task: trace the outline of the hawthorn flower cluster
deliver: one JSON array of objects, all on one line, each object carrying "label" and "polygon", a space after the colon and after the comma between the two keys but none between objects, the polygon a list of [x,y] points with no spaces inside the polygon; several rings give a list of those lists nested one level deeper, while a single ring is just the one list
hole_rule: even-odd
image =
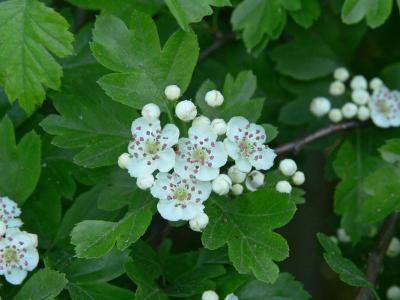
[{"label": "hawthorn flower cluster", "polygon": [[[378,78],[374,78],[369,81],[362,75],[357,75],[351,78],[348,70],[342,67],[336,69],[333,74],[334,80],[330,85],[329,89],[329,93],[333,96],[337,97],[341,96],[350,97],[352,101],[347,101],[340,107],[333,107],[331,100],[325,97],[317,97],[313,99],[310,105],[310,110],[315,116],[320,117],[327,115],[332,122],[336,123],[340,122],[344,119],[352,119],[356,118],[361,121],[365,121],[371,119],[375,125],[382,128],[395,127],[400,127],[400,92],[389,90],[384,84],[382,80]],[[350,91],[346,91],[348,87]]]},{"label": "hawthorn flower cluster", "polygon": [[0,197],[0,275],[3,275],[8,282],[15,285],[21,284],[26,277],[28,272],[36,268],[39,261],[39,257],[37,249],[38,244],[37,235],[20,230],[20,228],[23,224],[19,217],[21,212],[16,203],[7,197]]}]

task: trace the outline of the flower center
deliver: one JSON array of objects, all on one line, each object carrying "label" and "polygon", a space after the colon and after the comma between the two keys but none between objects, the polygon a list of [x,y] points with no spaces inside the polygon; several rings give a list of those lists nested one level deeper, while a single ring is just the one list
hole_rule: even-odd
[{"label": "flower center", "polygon": [[145,152],[152,155],[158,153],[159,149],[159,146],[157,142],[151,139],[148,139],[145,143]]},{"label": "flower center", "polygon": [[196,148],[192,153],[192,160],[199,163],[204,164],[204,163],[207,158],[207,154],[205,150],[201,148]]},{"label": "flower center", "polygon": [[377,104],[378,109],[381,113],[386,114],[388,114],[391,110],[391,108],[389,104],[384,101],[378,101]]},{"label": "flower center", "polygon": [[248,156],[251,152],[253,148],[253,143],[252,143],[246,139],[244,139],[239,143],[239,147],[240,153],[242,156]]},{"label": "flower center", "polygon": [[183,201],[187,200],[189,192],[188,192],[187,188],[183,186],[180,186],[176,188],[173,194],[174,198],[179,201]]},{"label": "flower center", "polygon": [[18,258],[16,251],[10,248],[7,248],[5,251],[4,255],[5,263],[8,264],[12,263],[13,262],[17,262]]}]

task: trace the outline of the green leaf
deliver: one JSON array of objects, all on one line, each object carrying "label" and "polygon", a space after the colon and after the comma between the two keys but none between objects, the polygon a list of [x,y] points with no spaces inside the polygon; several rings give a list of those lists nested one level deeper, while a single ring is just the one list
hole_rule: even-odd
[{"label": "green leaf", "polygon": [[224,6],[231,6],[230,0],[199,0],[195,1],[179,0],[165,0],[166,4],[180,26],[187,32],[190,28],[189,23],[195,23],[201,21],[205,16],[213,14],[210,5],[219,7]]},{"label": "green leaf", "polygon": [[378,149],[381,154],[382,158],[386,161],[390,163],[396,163],[400,162],[400,139],[392,139],[386,141],[385,145],[384,145]]},{"label": "green leaf", "polygon": [[56,136],[52,142],[56,146],[71,149],[79,148],[83,149],[75,155],[74,162],[79,165],[92,168],[102,166],[115,165],[120,154],[126,151],[130,135],[130,125],[132,121],[137,115],[135,110],[115,102],[106,96],[96,83],[97,78],[104,73],[104,69],[96,65],[67,70],[62,91],[58,93],[51,93],[56,110],[62,115],[51,115],[41,122],[41,126],[49,133]]},{"label": "green leaf", "polygon": [[372,1],[366,0],[346,0],[343,5],[341,14],[343,22],[350,24],[357,23],[365,18],[367,23],[370,27],[375,28],[380,26],[386,21],[390,14],[392,9],[393,4],[393,0],[376,0]]},{"label": "green leaf", "polygon": [[389,88],[400,90],[400,62],[398,62],[386,66],[381,72],[380,77]]},{"label": "green leaf", "polygon": [[270,124],[262,124],[263,127],[265,131],[266,135],[266,142],[264,143],[269,143],[275,139],[278,135],[279,131],[277,127]]},{"label": "green leaf", "polygon": [[20,106],[27,112],[31,113],[42,103],[45,97],[45,88],[58,89],[60,85],[60,78],[62,74],[62,69],[51,53],[59,57],[65,56],[73,53],[72,42],[74,37],[68,30],[68,24],[63,17],[39,1],[35,0],[11,0],[0,3],[0,17],[2,21],[0,29],[0,80],[11,103],[18,98]]},{"label": "green leaf", "polygon": [[268,284],[261,282],[257,280],[252,280],[248,282],[239,288],[240,289],[234,293],[242,300],[262,300],[266,299],[273,300],[304,300],[311,299],[311,296],[304,290],[303,286],[300,282],[296,281],[292,275],[288,273],[281,273],[278,278],[274,284]]},{"label": "green leaf", "polygon": [[307,29],[308,28],[317,20],[320,15],[320,2],[317,0],[301,0],[301,8],[297,10],[291,11],[290,10],[290,15],[296,23],[303,27]]},{"label": "green leaf", "polygon": [[323,247],[326,252],[324,253],[324,257],[328,265],[338,274],[340,279],[344,282],[352,286],[363,287],[372,287],[372,285],[365,277],[361,270],[350,260],[343,257],[341,251],[337,245],[328,237],[322,233],[318,233],[317,235],[320,243]]},{"label": "green leaf", "polygon": [[107,283],[80,283],[82,284],[69,283],[68,287],[68,291],[72,299],[73,300],[94,300],[92,299],[101,300],[112,300],[116,299],[121,300],[131,300],[134,298],[134,294],[130,290],[126,289]]},{"label": "green leaf", "polygon": [[265,188],[253,193],[246,194],[237,198],[233,201],[223,197],[211,197],[207,202],[206,213],[209,215],[210,221],[203,233],[202,237],[202,241],[205,247],[209,249],[216,249],[223,246],[224,244],[228,244],[230,259],[235,267],[239,272],[244,274],[251,273],[255,275],[257,279],[266,282],[273,282],[277,279],[279,271],[278,267],[273,261],[283,261],[288,255],[288,246],[285,239],[271,230],[278,228],[286,224],[293,216],[296,209],[295,205],[288,195],[276,192],[273,188]]},{"label": "green leaf", "polygon": [[134,12],[128,29],[123,21],[113,16],[101,16],[97,18],[93,35],[94,42],[90,45],[94,55],[101,64],[115,72],[104,76],[98,82],[110,97],[117,101],[140,110],[146,104],[150,102],[158,104],[163,111],[168,111],[168,102],[164,95],[164,90],[167,85],[176,84],[184,92],[189,84],[193,70],[197,62],[199,51],[195,34],[178,31],[171,36],[161,50],[156,26],[151,17],[139,12]]},{"label": "green leaf", "polygon": [[53,270],[47,269],[41,269],[34,274],[23,286],[17,294],[13,299],[16,300],[21,300],[32,299],[39,300],[52,299],[58,296],[64,288],[68,282],[64,274],[58,272]]},{"label": "green leaf", "polygon": [[0,168],[1,172],[0,177],[0,195],[9,197],[15,201],[21,206],[34,190],[38,181],[40,176],[41,160],[41,141],[39,136],[33,131],[25,135],[20,141],[18,145],[16,143],[13,125],[7,117],[0,121]]}]

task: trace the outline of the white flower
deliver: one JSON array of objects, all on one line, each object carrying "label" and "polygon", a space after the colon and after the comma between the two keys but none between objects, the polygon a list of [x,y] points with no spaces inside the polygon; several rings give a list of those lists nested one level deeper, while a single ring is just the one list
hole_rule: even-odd
[{"label": "white flower", "polygon": [[167,99],[173,101],[177,100],[181,95],[181,89],[176,85],[170,85],[165,88],[164,92]]},{"label": "white flower", "polygon": [[281,161],[279,165],[279,168],[283,175],[288,176],[292,176],[297,170],[297,165],[295,161],[291,159],[285,159]]},{"label": "white flower", "polygon": [[195,176],[198,180],[205,181],[209,181],[215,179],[219,173],[219,168],[226,164],[227,160],[227,155],[222,142],[217,142],[217,135],[211,130],[209,126],[193,126],[189,129],[188,138],[180,138],[179,141],[176,161],[174,169],[176,173],[185,178],[189,177],[191,175]]},{"label": "white flower", "polygon": [[348,79],[350,75],[348,70],[347,69],[343,67],[339,67],[334,70],[334,78],[339,81],[344,82]]},{"label": "white flower", "polygon": [[265,176],[264,174],[258,171],[254,170],[255,171],[250,172],[247,177],[245,183],[246,186],[248,190],[252,191],[256,191],[259,188],[264,184]]},{"label": "white flower", "polygon": [[4,222],[2,221],[0,221],[0,239],[5,233],[7,228]]},{"label": "white flower", "polygon": [[368,84],[366,79],[365,77],[361,75],[356,75],[358,76],[354,76],[350,83],[351,88],[354,90],[361,89],[367,89]]},{"label": "white flower", "polygon": [[194,218],[189,221],[190,228],[194,231],[201,232],[207,225],[209,221],[209,219],[208,215],[203,212],[202,212]]},{"label": "white flower", "polygon": [[352,97],[353,102],[359,105],[363,105],[367,104],[370,98],[370,94],[365,90],[361,89],[356,89],[358,90],[353,90],[351,97]]},{"label": "white flower", "polygon": [[155,180],[153,175],[151,174],[144,177],[138,177],[136,183],[139,188],[143,190],[147,190],[147,189],[151,188],[154,183]]},{"label": "white flower", "polygon": [[395,286],[390,286],[387,291],[386,294],[388,300],[400,300],[400,287],[393,285]]},{"label": "white flower", "polygon": [[239,299],[235,294],[231,293],[227,295],[224,300],[239,300]]},{"label": "white flower", "polygon": [[369,85],[371,90],[373,90],[373,91],[380,88],[384,86],[384,85],[383,81],[379,78],[375,77],[376,78],[371,79]]},{"label": "white flower", "polygon": [[337,236],[339,241],[343,243],[346,243],[351,242],[351,239],[343,228],[339,228],[337,231]]},{"label": "white flower", "polygon": [[218,135],[224,135],[226,133],[227,127],[226,122],[222,119],[214,119],[211,123],[211,129]]},{"label": "white flower", "polygon": [[120,155],[118,159],[118,166],[122,169],[127,169],[127,167],[131,159],[131,155],[130,157],[129,153],[124,153]]},{"label": "white flower", "polygon": [[213,180],[212,185],[212,189],[216,194],[221,195],[226,195],[230,190],[232,186],[232,182],[229,176],[225,174],[219,174],[217,178]]},{"label": "white flower", "polygon": [[350,119],[356,116],[358,110],[357,105],[353,104],[355,103],[348,102],[344,104],[342,108],[342,113],[345,118]]},{"label": "white flower", "polygon": [[243,172],[249,172],[253,166],[258,170],[266,170],[272,167],[276,155],[273,150],[263,144],[266,140],[266,136],[264,128],[262,126],[251,123],[243,117],[234,117],[227,123],[227,137],[224,141],[225,147],[230,157],[234,158],[237,168]]},{"label": "white flower", "polygon": [[330,111],[331,107],[331,103],[327,98],[323,97],[317,97],[313,99],[310,105],[310,110],[315,116],[320,117],[324,116],[325,115]]},{"label": "white flower", "polygon": [[400,241],[397,237],[393,237],[390,243],[386,252],[386,255],[390,257],[395,257],[399,255],[400,253]]},{"label": "white flower", "polygon": [[372,122],[379,127],[386,128],[392,126],[396,127],[400,125],[400,93],[396,91],[390,92],[386,87],[382,87],[382,88],[375,90],[370,100],[369,105],[371,116]]},{"label": "white flower", "polygon": [[362,106],[358,108],[357,116],[360,121],[365,121],[370,118],[370,112],[369,108],[365,106]]},{"label": "white flower", "polygon": [[292,189],[292,187],[290,183],[288,181],[284,180],[283,181],[279,181],[276,185],[276,191],[280,192],[281,193],[291,193]]},{"label": "white flower", "polygon": [[238,167],[235,164],[228,169],[228,175],[231,179],[233,183],[243,183],[246,178],[247,173],[240,171]]},{"label": "white flower", "polygon": [[299,171],[295,172],[292,178],[293,183],[296,185],[302,185],[305,181],[305,176],[303,172]]},{"label": "white flower", "polygon": [[232,189],[232,193],[236,196],[241,195],[243,193],[244,189],[242,185],[237,183],[238,184],[234,184],[231,189]]},{"label": "white flower", "polygon": [[331,109],[328,116],[331,121],[335,123],[342,121],[343,117],[343,115],[340,109],[334,108],[335,109]]},{"label": "white flower", "polygon": [[151,188],[151,194],[160,200],[157,205],[158,212],[160,213],[163,218],[172,221],[185,220],[189,220],[194,218],[198,215],[203,212],[204,206],[202,203],[208,199],[211,192],[211,184],[207,182],[198,181],[193,178],[183,178],[176,174],[160,173],[157,174],[155,183]]},{"label": "white flower", "polygon": [[219,296],[218,295],[215,291],[209,290],[204,292],[203,292],[202,296],[202,300],[219,300]]},{"label": "white flower", "polygon": [[193,120],[196,117],[197,113],[197,109],[194,103],[193,102],[188,100],[185,100],[178,103],[175,109],[175,112],[178,118],[183,121],[186,122]]},{"label": "white flower", "polygon": [[331,83],[329,89],[329,93],[332,95],[337,96],[341,95],[345,92],[346,88],[343,82],[336,80]]},{"label": "white flower", "polygon": [[220,91],[216,90],[210,90],[212,91],[208,91],[205,96],[205,100],[208,105],[212,107],[214,107],[222,105],[224,101],[224,98]]},{"label": "white flower", "polygon": [[147,104],[142,108],[141,114],[149,123],[154,122],[158,120],[160,115],[160,109],[158,105],[151,103]]},{"label": "white flower", "polygon": [[210,119],[208,117],[201,115],[200,116],[195,118],[192,123],[192,126],[209,126],[211,123]]},{"label": "white flower", "polygon": [[131,156],[131,159],[127,165],[128,172],[133,177],[144,177],[151,174],[157,169],[162,172],[167,172],[171,170],[175,163],[175,153],[171,146],[175,145],[178,141],[179,135],[179,130],[174,124],[167,124],[161,131],[160,121],[148,122],[143,118],[137,118],[132,124],[131,128],[133,140],[129,144],[128,150]]},{"label": "white flower", "polygon": [[14,228],[21,227],[23,223],[19,217],[21,213],[21,211],[19,207],[18,207],[16,203],[7,197],[0,197],[0,221],[3,222],[6,228]]},{"label": "white flower", "polygon": [[5,238],[0,239],[0,275],[4,275],[6,280],[11,284],[18,285],[26,278],[28,271],[32,271],[38,265],[39,257],[36,247],[37,247],[37,237],[36,235],[21,231],[15,228],[11,228],[6,231]]}]

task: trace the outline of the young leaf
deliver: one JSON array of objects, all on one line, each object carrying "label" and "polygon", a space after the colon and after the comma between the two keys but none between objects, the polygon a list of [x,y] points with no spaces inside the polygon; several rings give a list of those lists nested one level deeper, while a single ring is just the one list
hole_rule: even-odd
[{"label": "young leaf", "polygon": [[392,0],[377,0],[373,1],[365,0],[346,0],[343,5],[341,14],[343,22],[349,24],[357,23],[358,22],[365,18],[367,23],[371,28],[375,28],[380,26],[384,23],[391,13],[393,2]]},{"label": "young leaf", "polygon": [[27,198],[31,195],[35,188],[40,176],[41,158],[41,141],[39,136],[33,131],[25,135],[20,141],[18,145],[16,143],[13,124],[7,117],[0,121],[0,195],[9,197],[21,205],[25,202]]},{"label": "young leaf", "polygon": [[45,6],[42,2],[35,0],[11,0],[0,3],[0,17],[2,21],[0,29],[0,80],[11,103],[18,98],[20,106],[27,112],[31,113],[42,103],[45,97],[45,88],[58,89],[60,85],[60,78],[62,74],[62,69],[51,53],[59,57],[65,56],[73,53],[72,42],[74,37],[68,30],[68,24],[63,17],[50,8]]},{"label": "young leaf", "polygon": [[257,279],[266,282],[273,282],[277,279],[279,271],[278,266],[273,262],[284,260],[288,255],[288,246],[285,239],[271,230],[285,225],[293,216],[296,209],[293,201],[285,194],[279,193],[270,188],[265,188],[253,193],[249,193],[237,198],[233,201],[223,197],[211,197],[207,202],[206,212],[209,216],[210,222],[203,232],[202,239],[204,246],[210,249],[216,249],[223,246],[224,244],[228,244],[230,259],[237,270],[241,273],[253,273]]}]

